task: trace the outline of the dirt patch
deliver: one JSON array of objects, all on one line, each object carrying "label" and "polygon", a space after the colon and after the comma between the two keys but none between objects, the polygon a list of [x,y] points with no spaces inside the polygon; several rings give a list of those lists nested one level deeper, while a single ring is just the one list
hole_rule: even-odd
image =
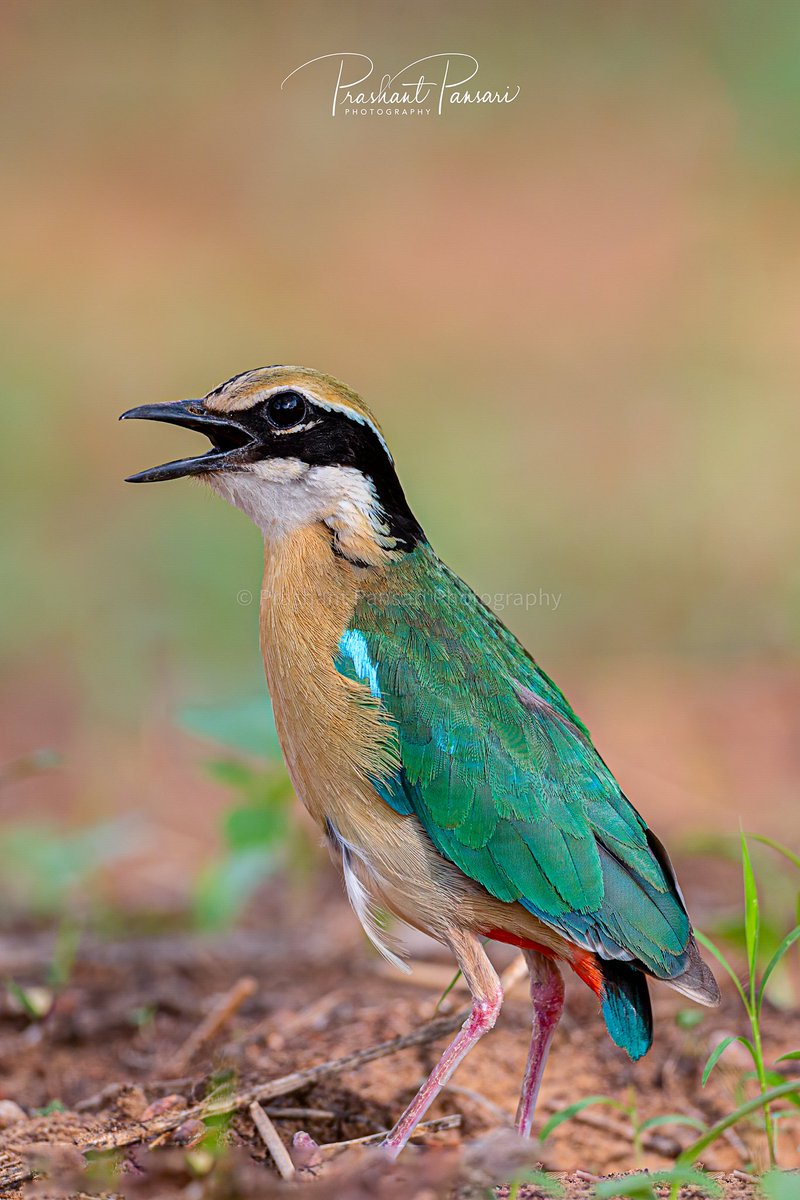
[{"label": "dirt patch", "polygon": [[[199,1195],[264,1194],[269,1180],[278,1185],[275,1169],[245,1105],[219,1125],[229,1155],[208,1177],[204,1128],[190,1110],[212,1092],[219,1098],[408,1034],[429,1022],[453,968],[445,958],[426,956],[408,981],[374,956],[335,890],[320,906],[311,931],[273,925],[282,902],[276,888],[273,913],[265,896],[262,931],[246,930],[212,940],[183,935],[118,942],[84,939],[69,985],[58,994],[48,1015],[34,1022],[8,1000],[0,1014],[2,1097],[20,1107],[0,1136],[0,1178],[15,1181],[35,1167],[50,1177],[3,1195],[55,1195],[69,1185],[91,1148],[117,1146],[112,1169],[105,1163],[92,1169],[114,1175],[95,1188],[118,1194],[180,1195],[193,1178]],[[593,1176],[632,1169],[631,1119],[618,1110],[598,1105],[560,1127],[545,1144],[499,1151],[484,1139],[514,1113],[530,1029],[525,983],[509,995],[496,1030],[475,1049],[430,1115],[461,1114],[460,1128],[430,1136],[427,1149],[412,1149],[405,1170],[419,1170],[419,1187],[450,1189],[482,1170],[486,1185],[507,1182],[517,1158],[561,1173],[572,1195],[590,1194]],[[746,1064],[733,1047],[704,1090],[699,1077],[708,1052],[724,1034],[746,1032],[733,988],[724,989],[722,1006],[688,1029],[677,1016],[688,1004],[664,988],[655,987],[656,1045],[641,1063],[634,1065],[606,1037],[591,993],[570,980],[567,1009],[556,1038],[540,1099],[539,1120],[584,1095],[602,1093],[637,1103],[639,1119],[679,1112],[712,1123],[733,1108]],[[302,1129],[321,1145],[366,1137],[388,1127],[437,1058],[443,1037],[293,1088],[264,1103],[286,1145]],[[0,944],[4,974],[27,986],[45,986],[53,939],[31,934],[7,936]],[[762,1166],[762,1138],[756,1124],[743,1124],[703,1156],[706,1168],[731,1175],[731,1186],[751,1186],[730,1173]],[[169,1070],[178,1053],[238,980],[247,975],[257,985],[210,1039],[194,1050],[179,1076]],[[640,1166],[666,1168],[695,1135],[677,1124],[645,1134]],[[370,1179],[375,1152],[356,1149],[334,1159],[330,1154],[308,1183],[322,1195],[343,1172],[367,1171],[353,1195]],[[767,1008],[764,1031],[767,1055],[772,1058],[800,1045],[800,1016]],[[799,1167],[800,1120],[786,1120],[781,1135],[782,1166]],[[440,1008],[444,1017],[457,1015],[468,997],[456,988]],[[233,1171],[230,1193],[216,1191]],[[165,1129],[168,1114],[188,1114]],[[498,966],[512,957],[499,947]]]}]

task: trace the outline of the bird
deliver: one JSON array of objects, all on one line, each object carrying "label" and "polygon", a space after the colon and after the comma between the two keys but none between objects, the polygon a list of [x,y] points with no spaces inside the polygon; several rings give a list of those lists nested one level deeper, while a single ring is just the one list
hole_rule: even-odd
[{"label": "bird", "polygon": [[120,418],[163,421],[207,435],[209,450],[130,475],[135,484],[194,476],[248,516],[264,535],[264,569],[259,622],[263,660],[281,747],[296,794],[318,826],[342,872],[347,895],[370,940],[392,964],[408,966],[381,918],[386,911],[450,949],[471,992],[471,1012],[428,1078],[384,1138],[384,1152],[395,1158],[461,1061],[496,1021],[503,1001],[500,981],[485,948],[490,940],[521,950],[529,969],[532,1033],[516,1119],[518,1134],[529,1137],[542,1075],[564,1002],[563,967],[569,968],[595,993],[608,1034],[635,1062],[648,1051],[654,1034],[648,979],[660,980],[703,1006],[720,1002],[716,980],[699,953],[681,890],[665,848],[623,792],[563,693],[489,607],[438,557],[407,501],[387,442],[372,412],[353,390],[327,374],[297,365],[274,365],[237,374],[199,399],[140,405]]}]

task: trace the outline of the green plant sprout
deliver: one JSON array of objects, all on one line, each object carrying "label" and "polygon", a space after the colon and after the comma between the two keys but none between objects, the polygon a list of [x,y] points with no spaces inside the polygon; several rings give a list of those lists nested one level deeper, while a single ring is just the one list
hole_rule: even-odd
[{"label": "green plant sprout", "polygon": [[[740,842],[744,892],[744,925],[747,960],[747,980],[743,985],[730,962],[715,943],[697,930],[696,937],[716,959],[732,980],[748,1017],[750,1036],[729,1035],[717,1045],[707,1059],[702,1075],[703,1087],[727,1048],[735,1041],[746,1048],[753,1062],[753,1071],[743,1074],[742,1085],[754,1079],[759,1085],[759,1094],[749,1099],[742,1098],[733,1110],[711,1126],[683,1114],[668,1114],[640,1121],[634,1096],[624,1100],[605,1095],[592,1095],[578,1100],[555,1113],[542,1127],[539,1137],[543,1143],[557,1127],[592,1105],[606,1105],[626,1114],[630,1118],[635,1159],[641,1161],[644,1134],[659,1126],[680,1124],[695,1128],[699,1137],[677,1157],[674,1172],[632,1176],[622,1181],[608,1181],[608,1185],[598,1185],[597,1196],[652,1197],[654,1182],[670,1183],[673,1197],[684,1183],[692,1182],[687,1175],[702,1152],[734,1125],[753,1114],[762,1113],[770,1167],[774,1169],[777,1163],[776,1122],[790,1114],[791,1110],[772,1108],[777,1100],[786,1100],[800,1108],[800,1082],[784,1079],[780,1072],[770,1068],[764,1057],[761,1024],[766,989],[776,970],[789,951],[800,939],[800,922],[783,937],[764,968],[760,971],[760,901],[746,837],[742,832]],[[800,857],[778,843],[758,836],[759,841],[771,846],[800,868]],[[774,1063],[800,1060],[800,1049],[783,1055]],[[713,1182],[705,1178],[704,1187],[713,1187]]]},{"label": "green plant sprout", "polygon": [[237,755],[208,763],[209,775],[232,791],[237,799],[225,812],[223,823],[224,853],[201,873],[196,889],[194,906],[197,923],[204,929],[227,928],[237,917],[253,892],[282,865],[299,866],[305,853],[291,818],[292,787],[283,764],[269,701],[264,696],[223,707],[185,709],[180,718],[187,731],[223,745]]},{"label": "green plant sprout", "polygon": [[776,1170],[770,1170],[760,1180],[761,1191],[767,1200],[798,1200],[800,1196],[800,1175],[796,1172],[792,1172]]},{"label": "green plant sprout", "polygon": [[555,1200],[561,1200],[565,1195],[564,1185],[551,1173],[533,1168],[526,1168],[515,1174],[510,1186],[508,1200],[519,1200],[520,1191],[523,1184],[535,1187],[538,1192]]},{"label": "green plant sprout", "polygon": [[73,911],[79,898],[91,897],[92,888],[99,871],[132,856],[140,850],[143,843],[141,828],[135,819],[124,817],[105,821],[73,831],[42,823],[19,824],[0,833],[0,898],[11,911],[28,913],[37,918],[49,918]]},{"label": "green plant sprout", "polygon": [[592,1095],[581,1099],[559,1110],[549,1118],[539,1133],[539,1142],[544,1142],[562,1123],[573,1118],[591,1106],[604,1105],[615,1109],[626,1115],[630,1119],[635,1163],[640,1166],[643,1156],[643,1140],[646,1133],[660,1127],[671,1125],[682,1125],[691,1127],[702,1132],[707,1127],[699,1119],[683,1114],[677,1113],[660,1115],[642,1121],[639,1117],[638,1106],[634,1091],[630,1088],[628,1101],[624,1101],[607,1095]]},{"label": "green plant sprout", "polygon": [[[776,969],[789,950],[800,937],[800,924],[796,925],[782,940],[759,976],[760,920],[760,906],[758,890],[750,856],[746,835],[741,833],[741,843],[744,895],[744,916],[747,962],[747,980],[744,986],[727,958],[715,943],[697,930],[697,938],[717,960],[732,980],[746,1012],[750,1028],[750,1036],[729,1035],[716,1046],[706,1062],[702,1077],[702,1086],[706,1084],[711,1073],[728,1047],[735,1041],[744,1046],[752,1059],[763,1105],[746,1102],[733,1111],[731,1125],[747,1112],[762,1107],[769,1161],[774,1168],[777,1160],[775,1126],[770,1102],[766,1100],[770,1083],[775,1083],[775,1074],[769,1072],[764,1058],[761,1029],[761,1019],[767,984]],[[792,1096],[792,1085],[784,1086],[779,1084],[771,1089],[776,1094]],[[794,1094],[798,1095],[800,1085],[794,1085]],[[791,852],[786,852],[790,859],[795,859]],[[784,848],[774,845],[784,853]]]},{"label": "green plant sprout", "polygon": [[631,1200],[659,1200],[656,1188],[662,1186],[669,1186],[673,1196],[677,1194],[681,1187],[691,1187],[695,1192],[712,1199],[723,1196],[723,1188],[706,1173],[695,1168],[676,1165],[669,1169],[652,1172],[641,1172],[621,1178],[601,1180],[595,1186],[595,1195],[598,1200],[614,1200],[614,1198],[631,1198]]}]

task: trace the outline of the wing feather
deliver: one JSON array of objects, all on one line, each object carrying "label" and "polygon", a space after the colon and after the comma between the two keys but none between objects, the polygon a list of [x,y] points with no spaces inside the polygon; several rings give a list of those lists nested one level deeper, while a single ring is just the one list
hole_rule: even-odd
[{"label": "wing feather", "polygon": [[396,726],[402,766],[391,779],[375,778],[378,794],[401,814],[415,813],[440,853],[502,901],[516,900],[569,939],[612,960],[635,960],[656,976],[668,978],[687,970],[691,928],[667,860],[592,744],[588,731],[562,695],[499,620],[423,545],[395,569],[403,576],[394,593],[365,595],[340,646],[336,667],[350,678],[368,685]]}]

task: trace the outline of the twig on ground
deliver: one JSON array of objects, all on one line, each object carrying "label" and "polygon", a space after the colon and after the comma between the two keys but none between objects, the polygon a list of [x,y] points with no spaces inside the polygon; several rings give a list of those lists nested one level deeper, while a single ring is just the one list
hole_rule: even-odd
[{"label": "twig on ground", "polygon": [[[154,1138],[177,1128],[189,1119],[203,1119],[210,1116],[221,1115],[247,1108],[255,1101],[260,1102],[292,1093],[329,1076],[352,1070],[405,1049],[427,1044],[455,1031],[469,1016],[468,1010],[432,1021],[407,1034],[323,1063],[186,1108],[168,1111],[146,1122],[135,1122],[123,1128],[112,1129],[80,1145],[81,1152],[100,1152],[120,1148]],[[32,1176],[32,1170],[20,1161],[6,1166],[0,1150],[0,1188],[24,1182]]]},{"label": "twig on ground", "polygon": [[268,1116],[276,1120],[294,1120],[299,1119],[314,1120],[330,1120],[335,1119],[340,1115],[332,1110],[301,1107],[273,1107],[269,1106],[264,1109]]},{"label": "twig on ground", "polygon": [[243,976],[234,985],[220,1000],[168,1061],[166,1069],[182,1075],[197,1052],[220,1031],[235,1014],[244,1002],[257,991],[257,981],[249,976]]},{"label": "twig on ground", "polygon": [[105,1086],[97,1092],[75,1104],[74,1111],[82,1112],[100,1108],[114,1099],[130,1085],[123,1082],[115,1082]]},{"label": "twig on ground", "polygon": [[272,1121],[257,1101],[250,1105],[249,1112],[257,1130],[274,1161],[279,1173],[284,1180],[291,1180],[295,1175],[295,1168],[287,1149]]},{"label": "twig on ground", "polygon": [[[376,974],[382,977],[390,978],[393,984],[399,984],[440,993],[448,987],[453,978],[453,967],[442,964],[425,962],[414,962],[411,972],[404,974],[398,973],[397,967],[382,959],[372,965]],[[467,985],[460,976],[454,987],[461,991],[467,991]]]},{"label": "twig on ground", "polygon": [[528,975],[528,971],[527,964],[523,955],[518,954],[500,976],[500,981],[504,996],[508,996],[514,987]]},{"label": "twig on ground", "polygon": [[[382,961],[375,964],[374,970],[380,975],[390,977],[394,983],[399,983],[430,990],[439,993],[450,987],[453,976],[452,968],[437,963],[415,962],[412,971],[405,975],[399,975],[392,965]],[[501,976],[501,984],[505,997],[523,979],[527,976],[527,965],[523,956],[520,954],[515,956]],[[467,986],[461,975],[453,986],[454,990],[467,991]]]},{"label": "twig on ground", "polygon": [[472,1089],[451,1083],[446,1084],[447,1091],[453,1094],[463,1096],[482,1108],[503,1126],[511,1126],[513,1122],[510,1114],[489,1098]]},{"label": "twig on ground", "polygon": [[[387,1136],[388,1130],[358,1138],[332,1143],[320,1144],[317,1149],[325,1154],[334,1154],[354,1146],[361,1146],[380,1145]],[[461,1119],[461,1114],[451,1114],[446,1116],[419,1123],[411,1134],[411,1138],[421,1133],[437,1133],[460,1127]]]}]

